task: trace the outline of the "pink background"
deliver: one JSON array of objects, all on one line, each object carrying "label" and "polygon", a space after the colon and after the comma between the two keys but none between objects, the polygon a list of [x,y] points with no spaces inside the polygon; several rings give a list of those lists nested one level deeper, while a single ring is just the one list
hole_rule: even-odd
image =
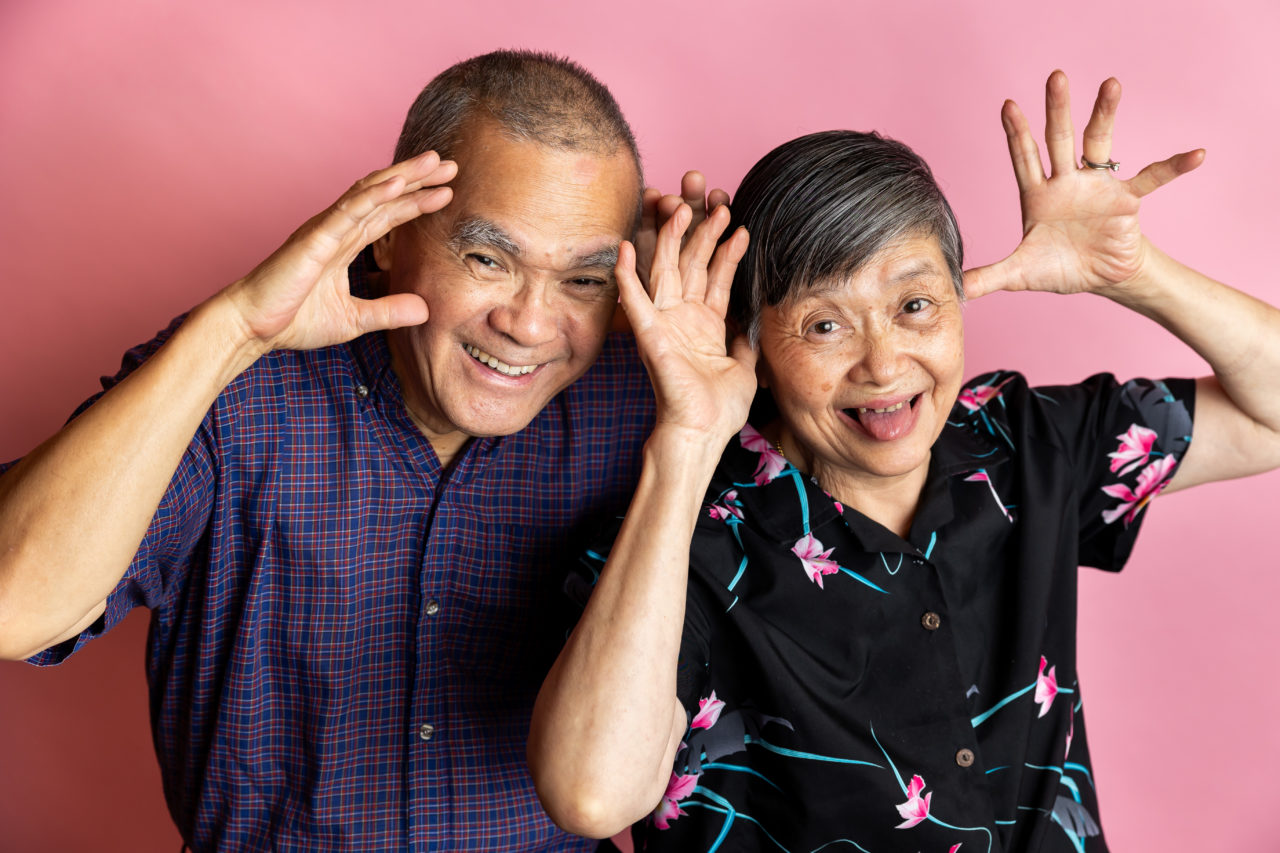
[{"label": "pink background", "polygon": [[[651,181],[669,188],[694,165],[730,190],[757,156],[785,138],[827,127],[875,128],[911,143],[930,161],[959,214],[972,265],[1002,257],[1017,241],[1020,222],[997,112],[1003,99],[1014,96],[1040,126],[1043,77],[1060,66],[1075,80],[1078,124],[1100,80],[1113,73],[1127,86],[1115,151],[1127,177],[1145,162],[1201,145],[1210,152],[1204,168],[1151,198],[1142,214],[1149,235],[1178,258],[1273,302],[1280,302],[1275,269],[1280,8],[1274,2],[1050,4],[912,2],[654,3],[614,8],[598,2],[364,3],[311,2],[186,4],[141,0],[3,0],[0,11],[0,251],[8,270],[0,326],[0,458],[16,458],[53,431],[128,347],[251,266],[355,179],[386,162],[406,107],[426,79],[459,58],[504,45],[569,53],[610,84],[637,130]],[[1272,674],[1280,580],[1274,543],[1277,473],[1160,499],[1127,572],[1117,577],[1085,572],[1082,611],[1083,678],[1105,824],[1114,850],[1275,850],[1280,829],[1273,784],[1280,734],[1273,724],[1280,683]],[[0,851],[176,850],[150,745],[142,657],[147,616],[135,613],[119,630],[52,672],[12,663],[0,666]],[[996,295],[969,306],[969,372],[1017,367],[1039,382],[1070,381],[1104,368],[1124,376],[1202,373],[1200,360],[1154,326],[1094,297]]]}]

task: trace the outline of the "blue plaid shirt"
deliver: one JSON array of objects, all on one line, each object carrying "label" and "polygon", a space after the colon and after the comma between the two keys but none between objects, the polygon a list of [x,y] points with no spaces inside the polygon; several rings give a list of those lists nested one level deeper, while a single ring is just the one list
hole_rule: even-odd
[{"label": "blue plaid shirt", "polygon": [[[168,804],[183,837],[197,850],[579,850],[595,844],[561,832],[545,817],[524,764],[531,703],[563,637],[560,583],[576,531],[625,509],[654,413],[649,383],[629,340],[612,335],[598,363],[515,436],[473,440],[446,475],[406,412],[381,334],[318,351],[271,353],[235,380],[218,398],[193,439],[125,576],[108,600],[104,617],[82,635],[31,659],[38,664],[56,663],[115,624],[135,605],[151,609],[148,667],[154,733]],[[158,348],[169,332],[128,354],[116,382]],[[353,289],[359,291],[360,262],[353,269]]]}]

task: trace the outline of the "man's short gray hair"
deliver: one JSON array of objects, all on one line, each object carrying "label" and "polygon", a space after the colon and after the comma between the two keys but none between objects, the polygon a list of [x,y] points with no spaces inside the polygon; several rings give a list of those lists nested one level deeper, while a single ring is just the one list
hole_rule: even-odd
[{"label": "man's short gray hair", "polygon": [[740,329],[757,342],[762,309],[801,296],[810,287],[852,275],[881,249],[897,239],[915,233],[937,237],[958,294],[962,297],[963,245],[955,217],[926,163],[908,146],[878,134],[838,130],[810,134],[782,144],[761,158],[743,179],[732,202],[733,227],[744,224],[750,235],[749,247],[737,269],[729,311]]},{"label": "man's short gray hair", "polygon": [[585,69],[570,60],[547,53],[519,50],[499,50],[462,61],[441,72],[422,90],[409,111],[394,152],[395,163],[433,149],[446,159],[455,155],[469,118],[483,116],[494,119],[508,136],[558,149],[581,150],[610,155],[624,147],[632,156],[642,188],[643,174],[638,149],[631,129],[609,90]]}]

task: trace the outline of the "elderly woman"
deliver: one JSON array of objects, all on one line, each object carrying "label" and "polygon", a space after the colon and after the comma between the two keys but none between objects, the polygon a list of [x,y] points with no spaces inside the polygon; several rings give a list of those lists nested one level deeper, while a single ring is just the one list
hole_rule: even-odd
[{"label": "elderly woman", "polygon": [[[1204,152],[1181,154],[1119,182],[1107,168],[1119,85],[1103,83],[1077,165],[1065,77],[1055,71],[1047,86],[1048,178],[1023,115],[1010,101],[1002,114],[1024,207],[1025,236],[1017,251],[1002,263],[961,276],[961,241],[950,209],[924,163],[905,146],[873,135],[835,131],[797,138],[766,155],[746,176],[733,203],[744,228],[711,252],[730,217],[720,208],[678,249],[691,212],[682,206],[662,229],[647,296],[621,259],[622,298],[655,387],[660,414],[632,506],[609,552],[584,613],[539,695],[529,757],[542,801],[557,823],[586,835],[607,836],[648,815],[633,831],[642,849],[683,850],[1104,851],[1075,665],[1076,566],[1122,568],[1150,500],[1157,494],[1280,465],[1280,312],[1177,264],[1145,240],[1137,225],[1138,198],[1199,164]],[[1102,294],[1160,323],[1207,359],[1215,377],[1118,383],[1106,374],[1069,387],[1032,388],[1017,373],[999,372],[962,385],[962,301],[1000,288]],[[725,352],[720,319],[728,307],[745,336]],[[743,428],[758,376],[760,395]]]}]

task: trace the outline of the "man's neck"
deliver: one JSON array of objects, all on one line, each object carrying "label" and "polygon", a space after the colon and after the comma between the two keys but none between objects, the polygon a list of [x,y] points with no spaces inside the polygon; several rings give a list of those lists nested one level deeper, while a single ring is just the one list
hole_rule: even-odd
[{"label": "man's neck", "polygon": [[471,437],[457,430],[444,433],[439,433],[431,429],[415,412],[412,405],[406,399],[405,410],[414,424],[428,441],[436,455],[442,470],[448,470],[457,456],[462,452]]}]

